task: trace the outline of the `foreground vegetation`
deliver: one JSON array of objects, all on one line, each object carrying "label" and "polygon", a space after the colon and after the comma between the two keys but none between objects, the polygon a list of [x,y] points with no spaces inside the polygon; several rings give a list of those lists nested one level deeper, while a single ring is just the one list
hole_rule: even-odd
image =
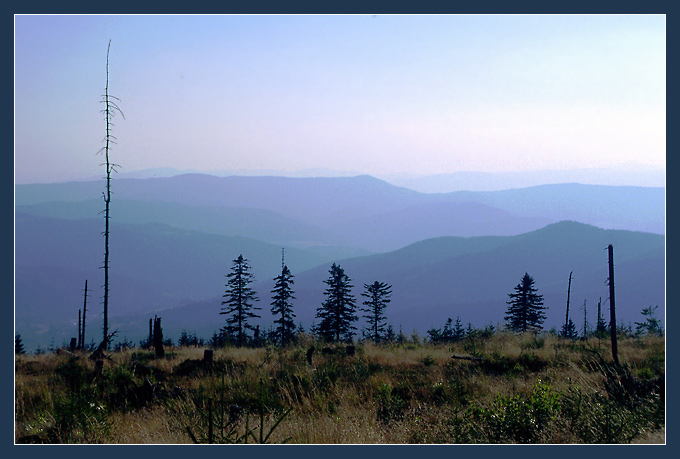
[{"label": "foreground vegetation", "polygon": [[[133,349],[110,353],[100,373],[86,354],[60,353],[16,356],[15,374],[15,442],[20,443],[297,443],[308,444],[331,443],[665,443],[664,338],[651,336],[623,337],[619,342],[620,366],[613,364],[607,340],[572,341],[552,335],[495,333],[471,335],[456,343],[438,344],[403,343],[378,346],[369,342],[357,344],[354,356],[341,345],[321,352],[324,345],[304,335],[287,348],[215,348],[212,362],[203,359],[205,347],[172,347],[161,360],[150,351]],[[311,366],[308,360],[308,350],[314,346]]]}]

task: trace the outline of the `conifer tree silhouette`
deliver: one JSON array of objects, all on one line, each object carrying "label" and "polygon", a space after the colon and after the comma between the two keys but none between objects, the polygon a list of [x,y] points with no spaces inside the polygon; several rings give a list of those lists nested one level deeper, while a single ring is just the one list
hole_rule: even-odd
[{"label": "conifer tree silhouette", "polygon": [[360,309],[366,313],[363,317],[367,319],[369,324],[368,331],[368,337],[376,343],[385,339],[386,316],[384,315],[384,311],[388,303],[391,302],[392,286],[386,283],[376,281],[371,284],[364,284],[365,291],[360,294],[367,299],[363,303],[366,307]]},{"label": "conifer tree silhouette", "polygon": [[316,317],[321,319],[318,327],[318,331],[322,338],[330,342],[338,342],[342,340],[351,341],[356,328],[351,324],[358,319],[355,313],[355,305],[356,301],[354,297],[351,293],[352,285],[350,284],[351,280],[345,273],[343,269],[334,263],[329,271],[330,275],[328,279],[323,281],[329,286],[324,292],[326,299],[317,310]]},{"label": "conifer tree silhouette", "polygon": [[507,328],[512,331],[518,333],[522,333],[528,331],[538,331],[542,329],[542,324],[546,317],[543,311],[546,309],[543,305],[543,296],[536,293],[538,291],[534,287],[534,279],[526,272],[521,281],[515,288],[515,293],[507,294],[511,299],[507,302],[509,306],[506,313]]},{"label": "conifer tree silhouette", "polygon": [[222,297],[227,299],[220,303],[224,306],[219,314],[227,315],[226,324],[224,331],[227,336],[234,336],[239,347],[245,345],[245,329],[255,330],[249,323],[249,319],[261,317],[252,311],[261,309],[253,305],[253,302],[258,300],[256,294],[250,285],[254,280],[254,276],[250,271],[250,267],[247,260],[241,254],[237,259],[233,260],[233,265],[230,272],[227,276],[226,292]]},{"label": "conifer tree silhouette", "polygon": [[273,333],[274,339],[279,342],[284,346],[290,342],[296,327],[294,321],[295,315],[292,307],[291,300],[294,299],[292,287],[294,277],[288,268],[284,263],[281,274],[274,279],[275,283],[274,289],[270,292],[274,294],[271,304],[271,311],[274,316],[281,316],[274,321],[276,327]]},{"label": "conifer tree silhouette", "polygon": [[25,351],[24,346],[22,342],[21,335],[19,335],[21,334],[15,335],[15,354],[20,355],[25,354]]}]

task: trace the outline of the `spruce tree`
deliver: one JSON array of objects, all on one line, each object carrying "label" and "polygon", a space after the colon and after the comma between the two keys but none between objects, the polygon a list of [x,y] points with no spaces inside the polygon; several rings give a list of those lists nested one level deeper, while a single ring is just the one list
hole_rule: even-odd
[{"label": "spruce tree", "polygon": [[274,294],[272,298],[271,309],[272,314],[280,317],[274,321],[276,327],[273,332],[273,336],[275,340],[285,346],[291,341],[296,327],[294,321],[295,315],[292,307],[291,300],[294,299],[292,287],[294,277],[291,273],[288,267],[284,264],[281,274],[274,279],[275,283],[274,289],[270,292]]},{"label": "spruce tree", "polygon": [[576,327],[572,319],[568,319],[568,322],[562,326],[561,335],[565,338],[573,340],[575,340],[578,338],[578,334],[576,328]]},{"label": "spruce tree", "polygon": [[390,343],[395,341],[396,337],[393,326],[390,323],[387,327],[386,333],[385,340]]},{"label": "spruce tree", "polygon": [[351,293],[352,285],[350,284],[351,280],[345,273],[343,269],[334,263],[329,271],[330,275],[328,279],[323,281],[329,286],[324,292],[326,299],[317,310],[316,317],[321,319],[318,328],[318,332],[324,340],[331,342],[338,342],[342,340],[351,341],[354,334],[353,330],[357,329],[351,324],[358,319],[355,313],[355,305],[356,301],[354,297]]},{"label": "spruce tree", "polygon": [[659,305],[653,307],[651,306],[644,308],[641,312],[642,315],[645,316],[645,322],[635,322],[636,326],[636,334],[645,334],[655,336],[663,336],[663,328],[659,319],[655,317],[655,312]]},{"label": "spruce tree", "polygon": [[465,330],[463,326],[459,316],[457,316],[457,318],[455,322],[452,334],[452,338],[453,342],[457,342],[463,340],[465,337]]},{"label": "spruce tree", "polygon": [[233,260],[233,265],[230,272],[227,276],[226,292],[222,297],[227,299],[221,302],[222,306],[220,314],[227,314],[226,325],[224,331],[227,336],[233,336],[236,342],[239,347],[245,344],[245,329],[255,330],[249,323],[249,319],[261,317],[252,311],[261,309],[253,305],[253,302],[259,300],[250,285],[254,280],[254,276],[250,271],[250,267],[246,260],[241,253],[237,259]]},{"label": "spruce tree", "polygon": [[442,330],[437,328],[432,328],[427,330],[426,332],[428,336],[428,338],[433,344],[437,344],[443,341],[442,333]]},{"label": "spruce tree", "polygon": [[601,313],[601,306],[602,302],[600,297],[598,302],[597,311],[597,323],[595,333],[598,338],[602,338],[606,337],[608,332],[607,329],[607,325]]},{"label": "spruce tree", "polygon": [[369,324],[368,331],[368,337],[376,343],[381,341],[386,338],[385,334],[386,318],[384,311],[391,299],[392,290],[392,286],[382,282],[375,281],[373,284],[364,284],[365,292],[360,294],[367,299],[362,303],[367,307],[360,309],[366,313],[363,317],[367,319]]},{"label": "spruce tree", "polygon": [[451,318],[448,318],[444,326],[443,330],[441,334],[441,340],[445,342],[451,342],[453,339],[453,322]]},{"label": "spruce tree", "polygon": [[15,353],[16,355],[20,355],[25,354],[25,351],[24,346],[22,342],[21,335],[15,335]]},{"label": "spruce tree", "polygon": [[508,294],[510,299],[507,303],[509,306],[506,312],[505,320],[507,321],[507,328],[512,331],[517,333],[521,333],[529,331],[538,331],[542,329],[542,324],[546,317],[543,311],[546,309],[543,305],[543,296],[536,293],[537,289],[534,286],[534,279],[526,272],[520,282],[515,288],[515,292]]}]

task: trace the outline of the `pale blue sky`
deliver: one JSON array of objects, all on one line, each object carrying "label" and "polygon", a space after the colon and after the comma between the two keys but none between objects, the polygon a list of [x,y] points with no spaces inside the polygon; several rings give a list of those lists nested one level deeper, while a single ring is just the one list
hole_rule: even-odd
[{"label": "pale blue sky", "polygon": [[463,171],[502,171],[613,166],[633,162],[662,169],[665,165],[665,16],[372,16],[15,16],[15,176],[17,183],[66,180],[102,175],[101,158],[94,154],[102,147],[104,124],[99,102],[104,90],[106,47],[111,38],[110,92],[118,98],[127,119],[117,118],[114,132],[119,141],[111,156],[126,171],[157,167],[200,170],[273,169],[288,171],[322,168],[381,175],[405,173],[424,174]]}]

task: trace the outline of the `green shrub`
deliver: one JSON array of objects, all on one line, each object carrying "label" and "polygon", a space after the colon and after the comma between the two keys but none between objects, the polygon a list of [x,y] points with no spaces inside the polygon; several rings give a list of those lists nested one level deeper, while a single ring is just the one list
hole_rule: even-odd
[{"label": "green shrub", "polygon": [[518,363],[527,370],[534,372],[541,371],[547,367],[548,363],[537,355],[528,353],[521,353],[518,359]]},{"label": "green shrub", "polygon": [[428,355],[421,360],[421,362],[422,364],[427,367],[434,365],[436,363],[434,358]]},{"label": "green shrub", "polygon": [[547,384],[539,380],[533,386],[530,392],[514,396],[498,395],[489,407],[483,408],[474,408],[472,421],[476,423],[476,432],[479,437],[490,443],[537,443],[544,439],[544,435],[559,409],[559,395]]},{"label": "green shrub", "polygon": [[391,386],[387,383],[383,382],[379,388],[376,395],[377,409],[377,419],[387,425],[390,421],[402,419],[404,414],[404,410],[409,404],[402,398],[403,394],[400,396],[398,392],[394,392]]}]

